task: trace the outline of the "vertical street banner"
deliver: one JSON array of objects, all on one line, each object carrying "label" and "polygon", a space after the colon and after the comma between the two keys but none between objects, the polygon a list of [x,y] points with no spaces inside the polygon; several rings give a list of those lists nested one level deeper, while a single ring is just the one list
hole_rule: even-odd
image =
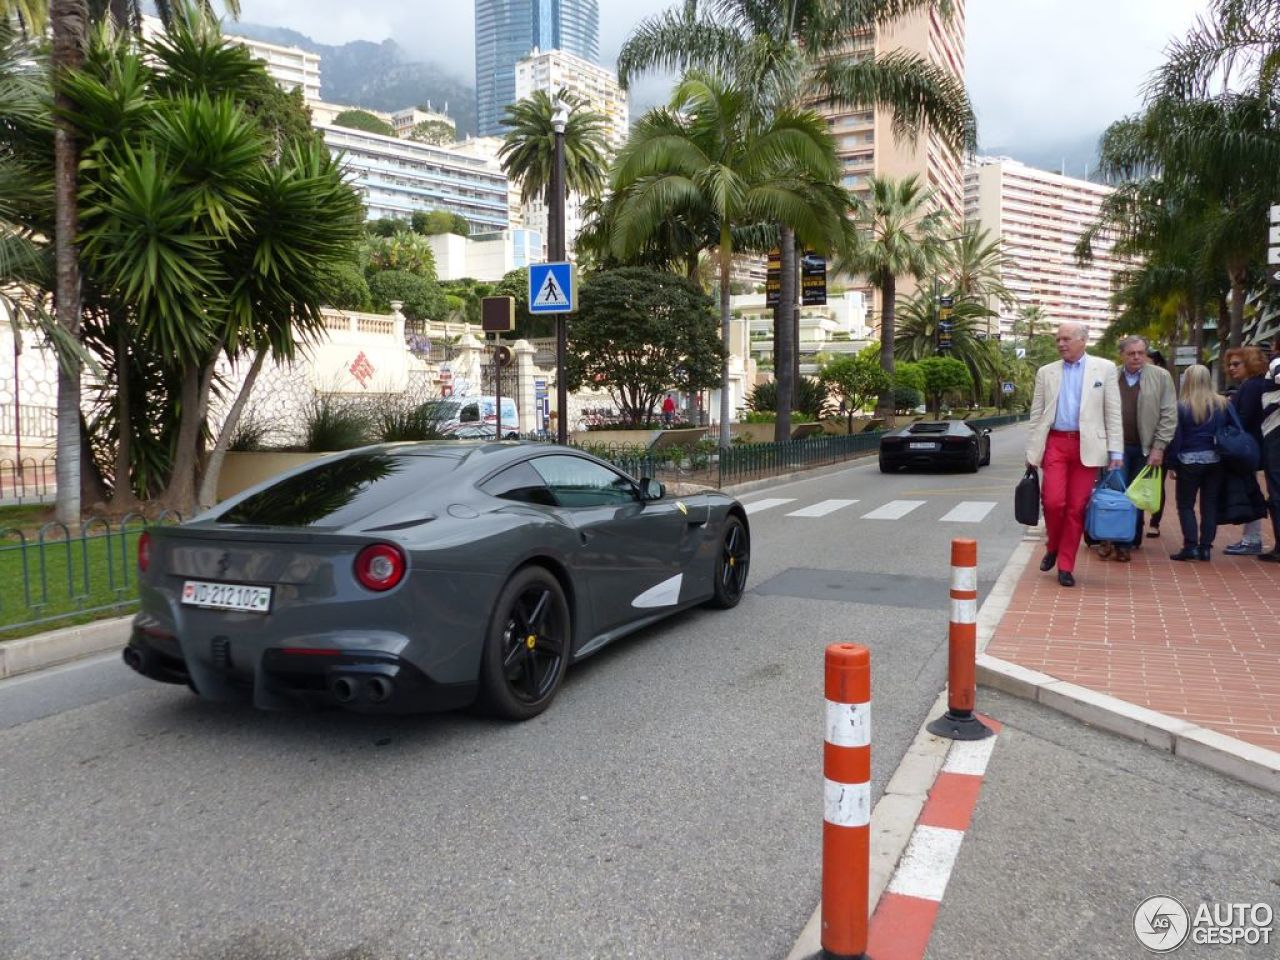
[{"label": "vertical street banner", "polygon": [[949,353],[953,346],[954,314],[954,297],[949,295],[938,297],[938,353],[943,354]]},{"label": "vertical street banner", "polygon": [[770,250],[767,255],[766,294],[766,307],[776,307],[780,300],[781,262],[781,248],[775,247]]},{"label": "vertical street banner", "polygon": [[813,251],[806,251],[801,259],[801,303],[806,306],[827,305],[827,266],[825,257]]}]

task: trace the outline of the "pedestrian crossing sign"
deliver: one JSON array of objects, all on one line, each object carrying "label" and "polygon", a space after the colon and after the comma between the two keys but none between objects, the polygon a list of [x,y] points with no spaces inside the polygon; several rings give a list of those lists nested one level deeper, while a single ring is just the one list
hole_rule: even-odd
[{"label": "pedestrian crossing sign", "polygon": [[529,313],[534,314],[547,314],[570,313],[576,311],[575,278],[572,264],[568,262],[553,262],[541,264],[532,264],[529,268]]}]

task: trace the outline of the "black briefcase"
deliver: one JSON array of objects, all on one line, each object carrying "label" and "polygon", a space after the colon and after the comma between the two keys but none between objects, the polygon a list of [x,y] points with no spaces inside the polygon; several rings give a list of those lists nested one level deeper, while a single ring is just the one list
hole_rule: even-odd
[{"label": "black briefcase", "polygon": [[1024,476],[1016,486],[1014,502],[1015,517],[1017,522],[1029,526],[1037,526],[1040,521],[1041,494],[1038,473],[1034,468],[1028,467]]}]

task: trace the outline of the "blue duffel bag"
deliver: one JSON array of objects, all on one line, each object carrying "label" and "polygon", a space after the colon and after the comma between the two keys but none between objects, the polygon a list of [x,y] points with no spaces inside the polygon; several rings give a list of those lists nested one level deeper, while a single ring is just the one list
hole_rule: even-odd
[{"label": "blue duffel bag", "polygon": [[1129,544],[1134,538],[1137,522],[1138,510],[1125,494],[1125,483],[1122,471],[1112,470],[1103,475],[1093,489],[1086,511],[1085,530],[1092,541],[1113,541]]}]

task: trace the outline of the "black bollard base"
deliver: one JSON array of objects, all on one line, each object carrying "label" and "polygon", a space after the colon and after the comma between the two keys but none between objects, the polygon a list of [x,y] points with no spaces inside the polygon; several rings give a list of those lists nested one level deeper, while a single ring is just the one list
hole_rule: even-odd
[{"label": "black bollard base", "polygon": [[948,711],[940,717],[930,722],[926,729],[933,735],[964,741],[974,741],[984,739],[993,735],[994,731],[981,722],[970,710],[963,713]]}]

